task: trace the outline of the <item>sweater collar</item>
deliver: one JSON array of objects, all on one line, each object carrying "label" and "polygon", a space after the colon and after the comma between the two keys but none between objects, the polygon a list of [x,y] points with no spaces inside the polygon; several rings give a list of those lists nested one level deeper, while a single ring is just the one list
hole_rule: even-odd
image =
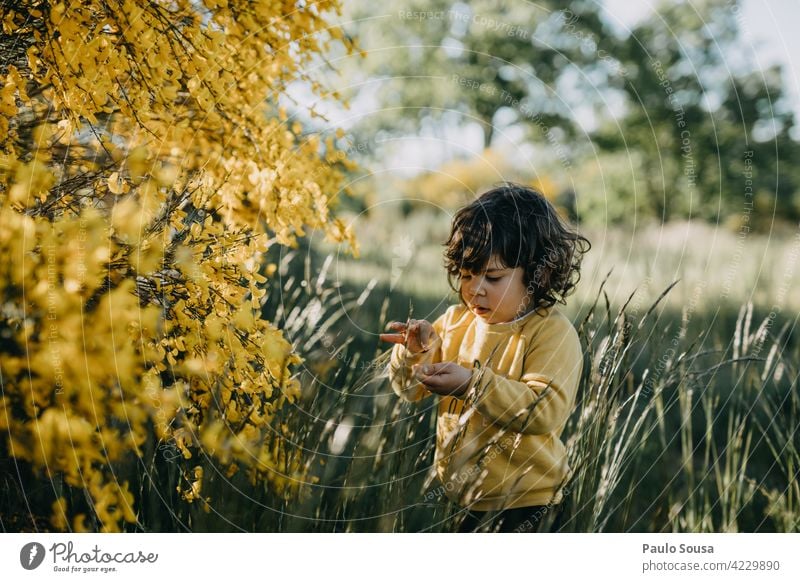
[{"label": "sweater collar", "polygon": [[476,324],[481,330],[487,333],[506,333],[511,331],[520,330],[537,312],[541,317],[542,313],[534,309],[520,316],[513,320],[507,322],[493,323],[487,323],[480,316],[475,316]]}]

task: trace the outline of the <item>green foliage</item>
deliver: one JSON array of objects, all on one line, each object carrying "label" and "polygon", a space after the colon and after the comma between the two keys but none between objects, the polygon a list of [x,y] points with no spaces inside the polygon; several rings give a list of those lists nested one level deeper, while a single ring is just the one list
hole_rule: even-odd
[{"label": "green foliage", "polygon": [[417,133],[426,123],[463,124],[478,122],[484,131],[484,147],[491,147],[498,121],[495,116],[502,107],[516,111],[522,124],[533,123],[560,129],[572,136],[576,128],[569,120],[569,112],[556,90],[557,81],[569,63],[586,64],[592,61],[573,40],[559,41],[558,29],[575,11],[581,14],[580,30],[600,26],[598,5],[590,2],[572,2],[570,11],[565,11],[562,3],[549,0],[532,4],[481,0],[467,4],[441,0],[430,2],[413,0],[394,10],[368,2],[354,2],[349,5],[350,26],[367,53],[366,61],[358,63],[359,75],[383,80],[377,88],[377,98],[387,109],[369,117],[356,131],[368,135],[381,131],[398,134]]},{"label": "green foliage", "polygon": [[798,144],[790,135],[796,121],[789,107],[779,67],[758,71],[752,48],[743,43],[735,4],[720,0],[710,0],[689,8],[684,2],[660,3],[657,14],[637,25],[624,39],[604,37],[601,48],[614,56],[626,74],[607,77],[609,92],[625,99],[626,112],[622,120],[608,119],[591,137],[600,150],[624,152],[636,169],[649,214],[664,219],[691,216],[718,222],[719,217],[742,213],[756,201],[761,211],[795,220],[800,216],[797,195],[800,177],[790,163],[798,154]]},{"label": "green foliage", "polygon": [[[479,124],[483,131],[485,153],[491,146],[515,144],[510,170],[497,169],[501,179],[516,178],[523,168],[560,184],[559,195],[575,195],[581,219],[602,209],[609,222],[630,222],[635,217],[662,220],[694,218],[767,232],[777,220],[796,221],[800,216],[800,171],[793,162],[800,153],[800,144],[792,137],[795,121],[780,67],[759,70],[756,49],[742,34],[739,3],[722,0],[660,2],[652,14],[624,33],[613,27],[596,3],[510,3],[487,0],[467,4],[438,0],[434,2],[412,2],[395,11],[366,1],[350,5],[350,30],[362,39],[367,58],[357,62],[360,93],[376,105],[353,129],[354,140],[365,143],[376,136],[390,137],[417,136],[440,141],[442,152],[480,166],[481,162],[464,151],[458,139]],[[389,149],[378,146],[363,153],[372,162],[383,163]],[[451,188],[444,183],[442,199],[452,198]],[[473,195],[466,183],[456,197]]]}]

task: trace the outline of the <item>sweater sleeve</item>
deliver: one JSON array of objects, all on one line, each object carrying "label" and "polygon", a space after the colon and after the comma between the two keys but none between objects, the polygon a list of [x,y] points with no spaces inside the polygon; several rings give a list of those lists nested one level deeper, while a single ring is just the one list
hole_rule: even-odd
[{"label": "sweater sleeve", "polygon": [[416,402],[432,394],[426,387],[415,378],[411,367],[417,364],[437,363],[442,361],[442,337],[446,328],[446,321],[452,310],[448,311],[435,320],[432,325],[435,332],[435,337],[433,343],[428,351],[412,354],[402,344],[395,344],[392,349],[389,367],[389,377],[393,391],[402,399],[411,402]]},{"label": "sweater sleeve", "polygon": [[526,353],[521,381],[508,379],[485,367],[475,371],[466,395],[475,396],[474,406],[483,415],[493,422],[524,434],[539,435],[557,431],[564,425],[573,407],[579,384],[583,365],[583,354],[578,335],[571,323],[565,319],[542,327]]}]

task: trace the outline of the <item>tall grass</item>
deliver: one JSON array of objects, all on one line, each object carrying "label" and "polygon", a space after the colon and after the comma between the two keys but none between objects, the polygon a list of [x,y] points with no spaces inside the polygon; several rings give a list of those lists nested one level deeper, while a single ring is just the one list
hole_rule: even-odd
[{"label": "tall grass", "polygon": [[[738,333],[732,345],[733,351],[706,349],[711,333],[691,337],[686,316],[672,337],[655,334],[664,326],[655,303],[635,324],[626,317],[627,302],[613,316],[607,311],[603,322],[593,327],[597,306],[592,308],[580,328],[581,335],[587,339],[593,361],[583,379],[582,400],[566,428],[571,464],[576,468],[565,505],[566,519],[563,528],[572,531],[794,531],[799,515],[785,516],[782,523],[773,519],[764,501],[782,496],[781,490],[794,487],[793,461],[787,462],[786,451],[796,446],[795,421],[782,410],[785,401],[797,406],[797,370],[788,359],[781,335],[771,338],[763,325],[755,332],[750,331],[752,305],[743,306],[736,323]],[[787,373],[780,378],[769,373],[769,367],[779,365]],[[646,341],[650,357],[634,356]],[[771,355],[766,359],[759,356],[766,345]],[[637,364],[645,368],[637,374]]]},{"label": "tall grass", "polygon": [[[799,440],[798,351],[793,319],[774,313],[760,319],[751,303],[743,304],[728,326],[719,318],[713,327],[692,304],[676,312],[667,300],[673,288],[668,285],[654,303],[647,305],[634,293],[615,308],[606,290],[608,275],[596,289],[594,301],[575,320],[586,354],[578,401],[564,432],[572,473],[562,485],[563,503],[544,517],[539,531],[612,532],[639,531],[797,531],[800,527]],[[118,473],[139,483],[138,529],[148,531],[257,531],[454,532],[464,512],[442,495],[432,469],[435,440],[436,397],[414,404],[401,402],[390,389],[386,373],[388,346],[378,345],[377,336],[389,320],[405,318],[410,310],[425,314],[444,311],[446,300],[420,301],[374,279],[362,288],[331,280],[333,256],[320,257],[308,248],[274,257],[280,268],[271,280],[263,314],[282,328],[306,361],[298,372],[304,389],[301,399],[279,412],[274,423],[274,437],[303,452],[305,474],[298,486],[280,493],[238,475],[227,476],[208,458],[198,460],[203,468],[203,496],[211,499],[207,506],[182,502],[175,491],[181,477],[163,449],[151,440],[143,457]],[[16,495],[7,485],[1,493],[6,501]]]},{"label": "tall grass", "polygon": [[[564,501],[558,509],[545,515],[541,530],[578,531],[797,531],[800,518],[798,507],[798,387],[796,342],[790,341],[794,320],[778,325],[776,316],[755,325],[753,304],[744,304],[734,320],[734,338],[718,338],[712,330],[691,327],[698,315],[685,308],[677,314],[664,307],[671,287],[651,306],[636,305],[635,293],[619,308],[613,309],[603,286],[576,324],[587,352],[579,399],[564,432],[573,473],[563,485]],[[340,283],[329,284],[331,256],[316,264],[308,251],[298,271],[299,256],[283,256],[266,314],[284,328],[307,359],[301,374],[305,392],[300,402],[282,412],[275,431],[304,451],[309,478],[297,496],[284,497],[216,475],[204,487],[217,502],[216,514],[195,514],[194,529],[264,531],[454,531],[463,512],[440,494],[432,469],[435,438],[435,397],[413,405],[401,401],[391,392],[386,375],[387,353],[374,337],[389,320],[406,317],[414,299],[373,282],[364,289],[349,289]]]}]

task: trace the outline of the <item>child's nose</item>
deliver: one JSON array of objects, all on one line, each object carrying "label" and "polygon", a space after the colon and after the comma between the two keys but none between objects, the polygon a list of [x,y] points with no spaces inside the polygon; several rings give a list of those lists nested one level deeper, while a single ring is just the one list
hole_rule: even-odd
[{"label": "child's nose", "polygon": [[471,280],[468,284],[468,293],[473,296],[484,295],[485,291],[483,283],[483,278],[478,278]]}]

